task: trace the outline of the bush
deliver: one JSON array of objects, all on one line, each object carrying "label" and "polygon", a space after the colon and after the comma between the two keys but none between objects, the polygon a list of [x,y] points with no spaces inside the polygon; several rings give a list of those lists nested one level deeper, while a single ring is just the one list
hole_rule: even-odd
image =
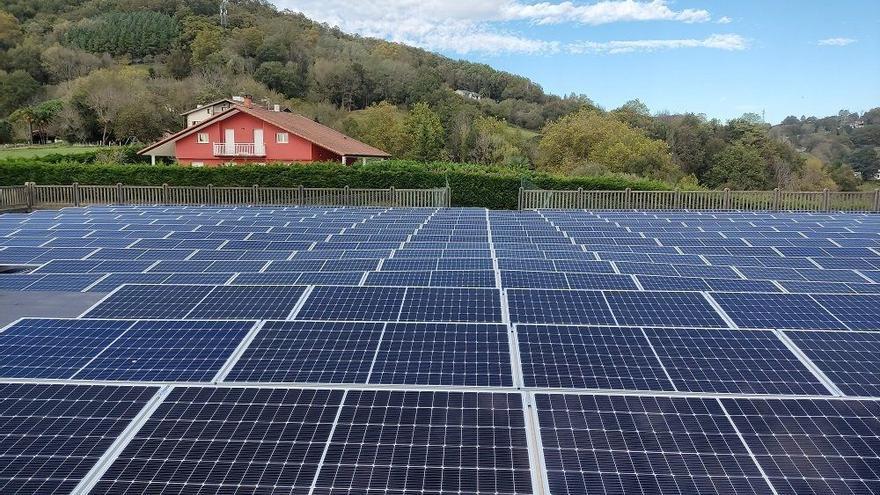
[{"label": "bush", "polygon": [[64,162],[50,163],[45,160],[0,160],[0,185],[17,185],[29,181],[39,184],[105,184],[152,185],[201,186],[209,184],[216,186],[237,186],[268,185],[280,187],[343,187],[347,185],[354,188],[432,188],[445,186],[448,181],[452,191],[452,205],[466,207],[484,207],[496,209],[516,209],[518,190],[523,180],[543,189],[569,189],[620,190],[628,187],[637,190],[661,190],[670,189],[669,185],[659,182],[622,176],[562,177],[536,172],[466,164],[438,163],[424,164],[402,161],[373,162],[361,165],[344,166],[338,163],[321,163],[259,166],[249,165],[230,167],[197,168],[172,165],[112,165],[93,163]]}]

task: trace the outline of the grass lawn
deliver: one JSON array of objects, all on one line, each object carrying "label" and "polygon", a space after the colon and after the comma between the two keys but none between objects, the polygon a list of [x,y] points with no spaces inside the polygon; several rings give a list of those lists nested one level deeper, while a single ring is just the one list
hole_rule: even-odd
[{"label": "grass lawn", "polygon": [[0,159],[15,158],[29,158],[53,154],[73,155],[91,151],[102,148],[99,146],[77,146],[53,144],[51,145],[37,145],[24,147],[10,148],[6,148],[0,147]]}]

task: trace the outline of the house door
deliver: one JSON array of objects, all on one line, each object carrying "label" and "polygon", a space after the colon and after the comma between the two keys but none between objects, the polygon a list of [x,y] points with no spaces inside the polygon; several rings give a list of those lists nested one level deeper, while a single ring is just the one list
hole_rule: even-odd
[{"label": "house door", "polygon": [[225,129],[225,150],[227,155],[235,155],[235,133],[234,129]]},{"label": "house door", "polygon": [[254,149],[254,155],[261,156],[265,155],[265,145],[264,140],[263,129],[254,129],[253,133]]}]

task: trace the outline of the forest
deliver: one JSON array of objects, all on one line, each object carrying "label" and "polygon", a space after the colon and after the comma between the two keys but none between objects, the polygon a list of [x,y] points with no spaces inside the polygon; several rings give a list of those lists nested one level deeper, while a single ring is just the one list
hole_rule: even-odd
[{"label": "forest", "polygon": [[280,104],[391,153],[396,158],[424,162],[448,161],[580,176],[623,174],[660,180],[683,187],[747,189],[852,190],[875,177],[880,166],[880,107],[861,114],[843,111],[832,117],[790,117],[773,127],[751,113],[724,123],[698,114],[654,113],[636,98],[617,109],[601,109],[584,94],[552,95],[526,78],[467,61],[455,60],[405,45],[351,35],[258,0],[231,0],[226,19],[221,19],[218,0],[6,0],[0,8],[0,144],[61,139],[73,143],[145,144],[184,125],[180,113],[199,104],[234,95],[249,94],[260,104]]}]

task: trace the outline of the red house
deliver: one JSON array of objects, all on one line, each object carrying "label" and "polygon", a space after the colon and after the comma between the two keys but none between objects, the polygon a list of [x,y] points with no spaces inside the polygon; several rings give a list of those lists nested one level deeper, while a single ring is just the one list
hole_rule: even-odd
[{"label": "red house", "polygon": [[360,160],[390,158],[389,154],[352,138],[303,116],[280,110],[278,106],[271,110],[255,107],[247,96],[242,103],[231,103],[228,109],[215,113],[207,119],[171,135],[139,151],[140,155],[149,155],[154,164],[156,156],[173,156],[178,163],[194,166],[214,166],[231,163],[252,163],[334,161],[350,164]]}]

